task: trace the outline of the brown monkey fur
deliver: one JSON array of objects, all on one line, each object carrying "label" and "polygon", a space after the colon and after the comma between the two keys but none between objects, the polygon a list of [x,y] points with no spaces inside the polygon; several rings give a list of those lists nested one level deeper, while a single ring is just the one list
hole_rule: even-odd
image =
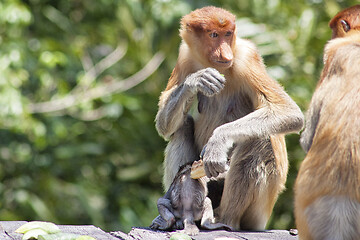
[{"label": "brown monkey fur", "polygon": [[189,235],[196,235],[200,232],[195,221],[200,221],[201,227],[208,230],[221,229],[232,230],[231,227],[221,223],[215,223],[215,220],[211,201],[209,197],[207,197],[207,183],[209,180],[206,176],[196,179],[192,179],[190,175],[191,169],[191,164],[188,164],[180,168],[179,172],[175,177],[173,182],[164,196],[158,200],[157,204],[160,215],[154,219],[150,227],[153,229],[167,230],[172,229],[183,229],[184,232]]},{"label": "brown monkey fur", "polygon": [[332,30],[332,39],[339,37],[343,37],[347,35],[350,30],[354,31],[355,30],[360,30],[360,14],[359,16],[360,9],[360,5],[355,5],[340,12],[332,18],[332,19],[329,24],[329,25]]},{"label": "brown monkey fur", "polygon": [[324,68],[320,80],[313,96],[309,107],[305,129],[301,136],[300,143],[307,154],[301,165],[295,185],[295,211],[296,223],[299,233],[299,238],[305,240],[318,239],[351,240],[360,239],[360,109],[360,5],[341,11],[329,23],[333,31],[332,40],[325,46],[324,55]]},{"label": "brown monkey fur", "polygon": [[[169,141],[165,151],[164,172],[164,189],[168,189],[180,167],[199,159],[199,154],[202,150],[206,175],[216,182],[219,174],[227,171],[227,162],[230,158],[230,166],[225,178],[223,190],[215,194],[219,200],[222,191],[220,204],[212,199],[214,206],[220,205],[217,211],[217,220],[236,229],[264,230],[278,195],[284,188],[288,167],[287,155],[284,137],[286,133],[299,131],[303,125],[303,115],[296,103],[290,98],[279,84],[268,76],[263,61],[254,44],[247,40],[236,38],[235,16],[224,9],[213,7],[207,7],[193,11],[181,19],[180,35],[183,40],[180,47],[178,60],[165,90],[160,96],[158,112],[156,118],[156,127],[160,135]],[[197,111],[192,109],[194,117],[190,115],[192,105],[197,101]],[[191,125],[195,130],[189,134],[185,130]],[[209,188],[209,194],[214,189]]]}]

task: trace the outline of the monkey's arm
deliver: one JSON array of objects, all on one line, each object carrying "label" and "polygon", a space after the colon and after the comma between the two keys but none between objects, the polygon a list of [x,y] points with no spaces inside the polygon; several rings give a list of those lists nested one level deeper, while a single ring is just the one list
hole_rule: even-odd
[{"label": "monkey's arm", "polygon": [[[166,139],[169,139],[171,135],[181,127],[185,120],[192,103],[197,93],[200,92],[207,96],[212,96],[220,92],[224,88],[225,78],[216,70],[212,68],[206,68],[189,75],[185,78],[184,82],[174,86],[168,90],[163,92],[160,98],[159,105],[159,109],[155,119],[158,132],[161,135]],[[176,71],[171,77],[177,77]]]},{"label": "monkey's arm", "polygon": [[[310,105],[307,115],[307,117],[304,131],[302,133],[300,139],[300,144],[304,151],[308,152],[312,144],[314,135],[315,135],[316,130],[317,126],[320,116],[320,111],[322,107],[321,105],[322,105],[321,101],[316,101],[314,100]],[[314,95],[313,99],[317,97]]]},{"label": "monkey's arm", "polygon": [[242,118],[222,125],[215,129],[207,144],[203,157],[206,172],[208,177],[215,177],[226,170],[227,153],[234,143],[240,143],[252,138],[265,138],[271,135],[288,133],[300,131],[303,126],[304,117],[300,109],[296,104],[283,90],[279,88],[277,93],[278,97],[276,104],[264,100],[262,105],[258,109]]}]

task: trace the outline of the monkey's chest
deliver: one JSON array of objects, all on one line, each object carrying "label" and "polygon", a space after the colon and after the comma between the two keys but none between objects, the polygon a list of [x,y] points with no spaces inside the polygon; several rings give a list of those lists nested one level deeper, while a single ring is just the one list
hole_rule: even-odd
[{"label": "monkey's chest", "polygon": [[198,115],[195,120],[195,137],[199,147],[204,145],[212,134],[215,128],[229,122],[231,122],[241,118],[245,116],[253,111],[253,105],[251,99],[247,95],[243,94],[236,94],[228,96],[224,94],[220,94],[213,97],[207,97],[201,94],[198,94]]},{"label": "monkey's chest", "polygon": [[236,94],[228,96],[224,94],[220,94],[213,97],[207,97],[201,94],[198,94],[198,110],[199,114],[206,117],[210,116],[213,117],[217,117],[225,121],[232,121],[240,118],[248,114],[254,110],[253,104],[250,97],[244,94]]}]

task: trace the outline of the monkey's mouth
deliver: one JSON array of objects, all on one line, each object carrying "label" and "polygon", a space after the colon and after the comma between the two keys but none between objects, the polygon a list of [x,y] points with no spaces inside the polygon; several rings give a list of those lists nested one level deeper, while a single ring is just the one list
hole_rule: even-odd
[{"label": "monkey's mouth", "polygon": [[232,64],[232,60],[228,61],[224,61],[218,60],[215,62],[221,66],[226,67],[230,67]]},{"label": "monkey's mouth", "polygon": [[218,63],[224,64],[228,64],[232,62],[233,61],[215,61]]}]

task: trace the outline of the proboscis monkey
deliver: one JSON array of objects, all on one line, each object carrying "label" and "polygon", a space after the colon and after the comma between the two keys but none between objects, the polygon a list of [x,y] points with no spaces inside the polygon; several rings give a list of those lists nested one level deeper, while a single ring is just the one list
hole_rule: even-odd
[{"label": "proboscis monkey", "polygon": [[330,26],[333,31],[333,39],[329,41],[324,50],[324,66],[320,80],[313,96],[309,107],[305,129],[301,136],[300,143],[307,154],[301,165],[295,185],[295,217],[300,239],[307,240],[316,239],[353,240],[360,239],[360,95],[360,5],[339,12],[331,21]]},{"label": "proboscis monkey", "polygon": [[159,198],[157,204],[160,215],[154,219],[150,227],[154,229],[166,230],[171,229],[184,229],[185,234],[194,235],[199,234],[199,230],[196,224],[196,221],[200,221],[201,227],[209,230],[220,229],[232,230],[231,227],[221,223],[215,223],[212,204],[210,199],[207,195],[207,183],[209,179],[205,176],[198,179],[192,179],[190,174],[191,170],[191,163],[181,167],[173,182],[163,197]]},{"label": "proboscis monkey", "polygon": [[[227,170],[227,163],[229,158],[230,166],[225,178],[217,220],[228,225],[237,230],[242,229],[260,230],[264,229],[279,193],[283,190],[288,170],[288,165],[284,134],[299,131],[303,125],[303,114],[294,101],[290,98],[279,84],[268,76],[263,61],[254,44],[247,40],[236,38],[235,16],[224,9],[213,7],[205,7],[194,11],[182,18],[180,33],[183,41],[180,46],[178,60],[165,90],[160,96],[158,112],[156,118],[156,127],[160,135],[169,141],[165,151],[164,174],[164,186],[167,191],[181,166],[198,159],[202,150],[206,175],[213,179]],[[197,99],[197,113],[192,116],[188,112]],[[190,134],[186,131],[190,126],[195,130]]]}]

